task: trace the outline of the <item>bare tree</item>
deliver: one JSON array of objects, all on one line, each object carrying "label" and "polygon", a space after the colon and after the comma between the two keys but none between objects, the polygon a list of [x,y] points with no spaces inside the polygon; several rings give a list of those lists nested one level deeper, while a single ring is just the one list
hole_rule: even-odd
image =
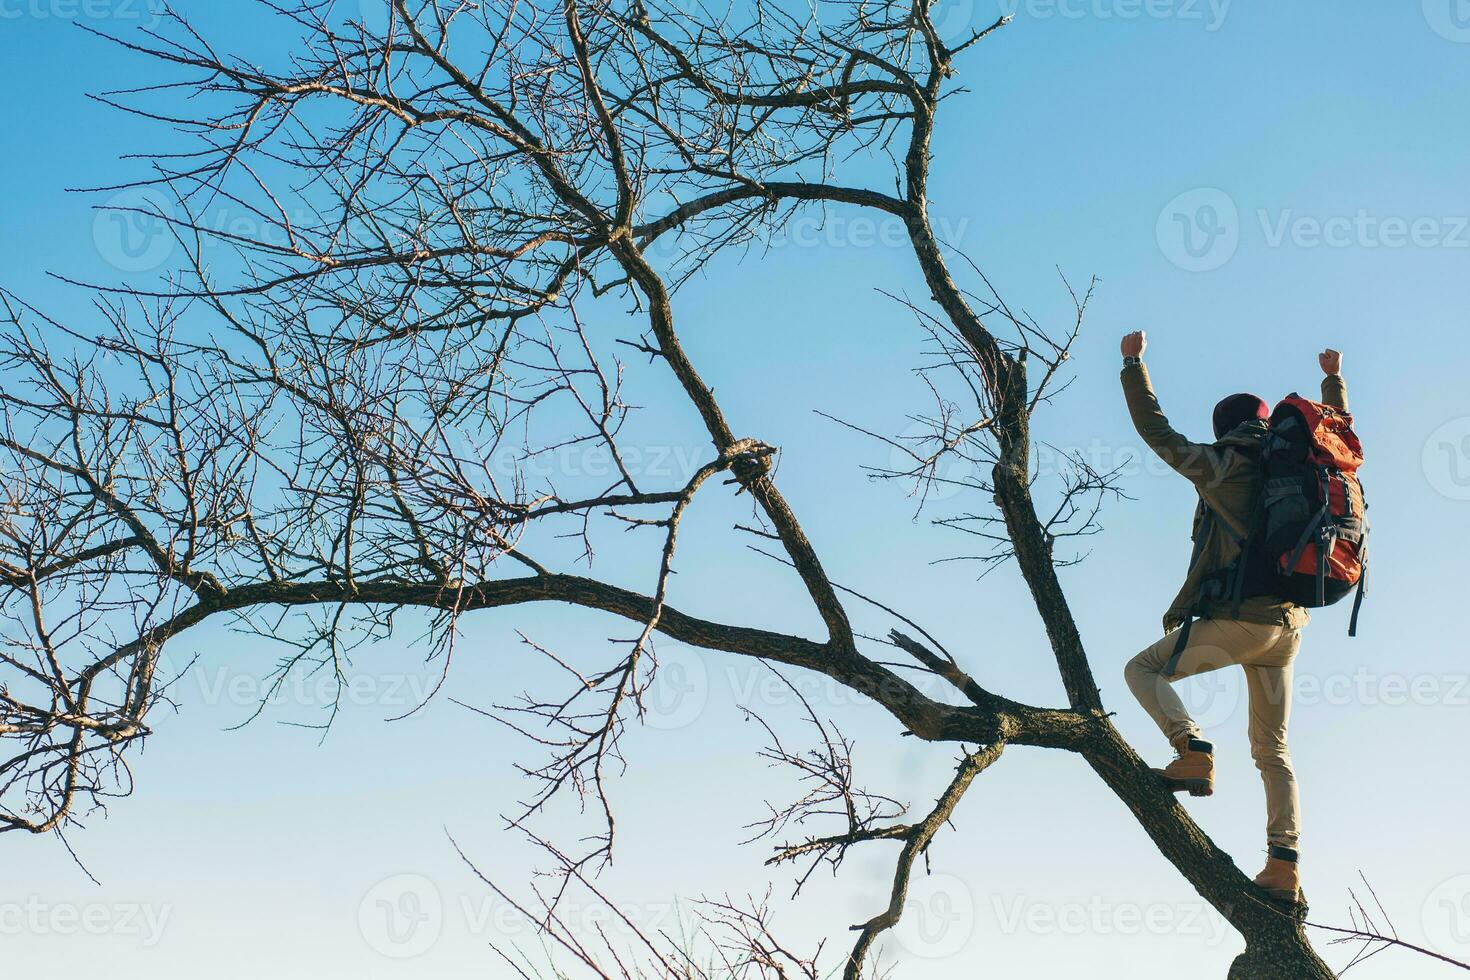
[{"label": "bare tree", "polygon": [[[1092,290],[1071,294],[1076,318],[1054,331],[1010,307],[977,269],[938,238],[928,216],[931,140],[960,57],[1006,21],[947,37],[936,27],[935,0],[861,0],[793,10],[761,2],[728,11],[646,0],[392,0],[377,30],[312,0],[274,10],[303,40],[289,52],[223,53],[179,15],[118,42],[158,62],[165,77],[102,98],[191,136],[194,150],[154,156],[130,218],[164,223],[188,257],[164,283],[94,288],[99,326],[62,325],[7,292],[3,335],[5,496],[0,551],[5,636],[0,731],[12,749],[0,768],[0,830],[56,831],[132,787],[126,762],[168,692],[160,651],[191,626],[224,620],[287,645],[275,678],[308,668],[344,676],[348,657],[418,610],[429,618],[429,640],[447,672],[462,617],[480,609],[553,601],[602,611],[632,626],[593,671],[527,637],[526,649],[566,675],[566,686],[481,709],[527,734],[542,754],[523,766],[536,787],[512,819],[523,828],[560,792],[598,801],[602,831],[583,853],[556,853],[560,884],[539,914],[550,935],[585,963],[592,955],[556,927],[556,902],[612,856],[615,822],[604,790],[657,665],[656,637],[825,676],[877,702],[910,734],[961,758],[953,781],[919,820],[856,785],[842,734],[814,713],[815,748],[769,750],[801,773],[807,795],[770,811],[776,861],[841,861],[867,841],[902,841],[892,885],[846,957],[846,976],[863,976],[873,943],[898,920],[912,871],[974,781],[1012,744],[1077,752],[1129,810],[1160,853],[1247,939],[1231,977],[1333,977],[1302,932],[1304,909],[1273,905],[1167,794],[1109,721],[1057,573],[1060,540],[1095,532],[1098,504],[1119,488],[1080,459],[1059,487],[1037,479],[1032,420],[1058,390]],[[1068,702],[1056,708],[1022,704],[987,689],[935,639],[891,610],[834,582],[774,477],[775,449],[728,416],[682,345],[675,289],[724,250],[755,247],[802,208],[867,208],[902,223],[930,296],[903,306],[930,339],[921,370],[935,397],[922,437],[890,440],[911,463],[879,475],[961,483],[975,505],[945,521],[984,540],[983,562],[1015,564],[1033,596]],[[686,614],[670,602],[681,520],[704,496],[734,492],[750,500],[753,525],[736,531],[785,563],[826,630],[819,640],[771,629],[739,602],[718,619]],[[683,403],[663,397],[659,413],[692,412],[710,441],[706,457],[678,480],[655,482],[626,464],[620,438],[633,417],[627,383],[652,369],[674,380]],[[716,905],[756,976],[809,976],[811,963],[768,942],[763,911]],[[595,447],[613,461],[613,476],[543,478],[533,463],[570,447]],[[648,564],[641,584],[592,575],[594,550],[616,529],[618,551]],[[872,605],[903,629],[878,642],[857,634],[848,613],[853,601]],[[890,189],[845,181],[853,160],[891,162]],[[210,224],[218,207],[251,216],[251,233]],[[928,695],[905,671],[942,685],[945,697]]]}]

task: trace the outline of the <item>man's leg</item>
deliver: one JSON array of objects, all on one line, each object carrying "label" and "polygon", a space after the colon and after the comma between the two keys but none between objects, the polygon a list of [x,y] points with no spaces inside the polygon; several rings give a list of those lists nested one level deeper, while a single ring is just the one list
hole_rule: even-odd
[{"label": "man's leg", "polygon": [[1288,630],[1274,650],[1260,660],[1245,665],[1249,698],[1249,734],[1252,756],[1263,779],[1267,805],[1267,839],[1269,844],[1294,850],[1298,847],[1300,829],[1300,811],[1298,791],[1287,743],[1287,731],[1291,705],[1293,661],[1300,644],[1300,632]]},{"label": "man's leg", "polygon": [[1172,744],[1185,737],[1198,738],[1200,731],[1171,685],[1172,681],[1258,658],[1266,654],[1274,645],[1280,633],[1268,627],[1257,627],[1232,621],[1207,619],[1196,622],[1191,631],[1188,645],[1177,663],[1175,675],[1166,679],[1162,672],[1178,644],[1178,632],[1171,633],[1136,656],[1125,666],[1125,678],[1132,692]]},{"label": "man's leg", "polygon": [[1124,672],[1132,691],[1169,739],[1178,757],[1162,769],[1153,770],[1169,790],[1199,796],[1213,795],[1214,775],[1213,745],[1199,738],[1200,732],[1171,685],[1171,681],[1263,657],[1273,649],[1282,632],[1279,628],[1247,624],[1226,620],[1204,620],[1196,623],[1170,677],[1163,673],[1179,642],[1177,632],[1153,645],[1131,661]]},{"label": "man's leg", "polygon": [[1300,817],[1297,787],[1287,747],[1287,729],[1291,705],[1293,662],[1300,645],[1300,631],[1283,631],[1277,645],[1253,662],[1244,665],[1249,693],[1249,732],[1252,754],[1263,779],[1267,805],[1268,858],[1264,869],[1254,880],[1273,899],[1293,903],[1303,902],[1297,847],[1300,833]]}]

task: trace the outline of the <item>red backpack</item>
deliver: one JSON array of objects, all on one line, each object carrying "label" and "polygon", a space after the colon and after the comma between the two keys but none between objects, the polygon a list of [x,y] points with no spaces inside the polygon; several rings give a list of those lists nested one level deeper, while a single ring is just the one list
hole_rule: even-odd
[{"label": "red backpack", "polygon": [[1262,451],[1264,522],[1260,541],[1273,592],[1303,607],[1316,608],[1332,605],[1357,588],[1349,633],[1355,636],[1366,583],[1366,541],[1369,529],[1363,490],[1357,473],[1364,459],[1351,414],[1293,394],[1276,406]]}]

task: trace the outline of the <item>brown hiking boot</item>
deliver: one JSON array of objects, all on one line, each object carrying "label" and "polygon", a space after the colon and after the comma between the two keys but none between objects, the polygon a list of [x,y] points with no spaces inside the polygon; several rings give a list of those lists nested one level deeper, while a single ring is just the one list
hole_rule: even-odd
[{"label": "brown hiking boot", "polygon": [[1207,797],[1213,795],[1214,768],[1212,743],[1183,735],[1173,743],[1178,757],[1162,770],[1154,769],[1168,789],[1174,792],[1186,792],[1195,797]]},{"label": "brown hiking boot", "polygon": [[1268,894],[1274,900],[1291,903],[1301,903],[1305,901],[1300,886],[1300,876],[1297,850],[1277,845],[1270,845],[1268,849],[1268,858],[1264,870],[1254,879],[1254,883]]}]

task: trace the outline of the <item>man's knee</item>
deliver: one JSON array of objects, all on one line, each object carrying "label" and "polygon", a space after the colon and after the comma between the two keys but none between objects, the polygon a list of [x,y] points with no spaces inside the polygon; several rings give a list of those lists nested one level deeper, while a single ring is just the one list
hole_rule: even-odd
[{"label": "man's knee", "polygon": [[1136,687],[1138,683],[1144,681],[1155,682],[1161,677],[1162,665],[1156,663],[1151,650],[1145,650],[1128,661],[1124,667],[1124,677],[1130,686]]},{"label": "man's knee", "polygon": [[1293,773],[1292,763],[1287,745],[1284,739],[1252,740],[1251,753],[1258,768],[1263,772],[1271,771],[1289,774]]},{"label": "man's knee", "polygon": [[1126,681],[1132,686],[1142,675],[1142,668],[1139,662],[1139,657],[1134,657],[1124,664],[1123,675]]}]

